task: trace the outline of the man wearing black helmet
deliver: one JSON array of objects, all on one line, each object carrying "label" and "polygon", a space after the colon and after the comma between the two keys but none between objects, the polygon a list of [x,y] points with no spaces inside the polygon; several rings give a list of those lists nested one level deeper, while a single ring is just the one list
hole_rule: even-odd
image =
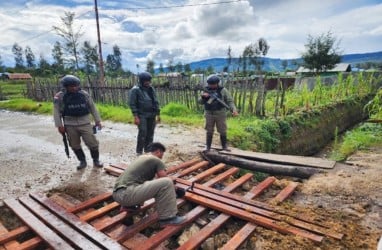
[{"label": "man wearing black helmet", "polygon": [[204,105],[205,113],[206,145],[205,151],[209,151],[211,148],[215,124],[220,137],[221,143],[223,150],[229,151],[227,144],[227,127],[226,123],[227,111],[228,106],[233,116],[237,116],[238,114],[232,98],[228,90],[222,86],[219,86],[220,78],[216,75],[210,75],[207,79],[207,87],[203,91],[198,102]]},{"label": "man wearing black helmet", "polygon": [[160,123],[160,109],[156,93],[154,89],[151,85],[151,81],[152,77],[150,73],[146,72],[143,72],[138,75],[139,82],[138,85],[132,88],[129,93],[129,105],[134,117],[134,123],[138,126],[138,130],[136,151],[137,155],[141,155],[143,151],[148,152],[148,145],[153,142],[154,132],[157,122]]},{"label": "man wearing black helmet", "polygon": [[90,95],[85,91],[80,89],[80,80],[76,76],[70,75],[65,75],[60,81],[60,83],[64,89],[58,92],[54,97],[54,119],[55,125],[58,129],[59,133],[68,135],[69,144],[75,154],[80,162],[80,163],[77,167],[78,170],[85,168],[87,166],[86,157],[81,146],[81,137],[89,149],[93,160],[94,167],[102,168],[103,164],[99,160],[99,143],[94,134],[93,133],[93,129],[91,122],[90,113],[93,117],[96,125],[100,130],[102,128],[100,115]]}]

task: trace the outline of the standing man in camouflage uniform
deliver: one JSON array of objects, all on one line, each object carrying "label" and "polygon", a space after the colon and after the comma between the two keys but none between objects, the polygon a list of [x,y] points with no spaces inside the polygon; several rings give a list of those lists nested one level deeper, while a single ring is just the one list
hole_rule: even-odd
[{"label": "standing man in camouflage uniform", "polygon": [[141,155],[143,151],[147,152],[149,144],[153,142],[154,134],[155,127],[157,122],[160,123],[160,109],[156,93],[154,89],[151,85],[151,81],[152,77],[150,73],[146,72],[143,72],[138,75],[139,80],[139,84],[131,89],[129,93],[129,105],[134,117],[134,123],[138,126],[138,130],[136,151],[137,155]]},{"label": "standing man in camouflage uniform", "polygon": [[[227,126],[226,122],[227,114],[227,107],[228,105],[233,116],[237,116],[238,114],[231,95],[227,89],[222,86],[219,86],[220,78],[216,75],[212,75],[207,78],[207,86],[202,93],[199,99],[199,103],[204,105],[205,113],[206,144],[205,150],[209,151],[211,148],[215,124],[220,137],[221,143],[223,150],[229,151],[227,144]],[[218,98],[227,105],[224,105],[216,99]]]},{"label": "standing man in camouflage uniform", "polygon": [[57,127],[60,134],[67,134],[70,146],[80,162],[76,169],[84,169],[87,165],[86,158],[81,146],[81,137],[89,149],[93,160],[94,167],[102,168],[103,164],[99,160],[99,143],[94,134],[93,133],[93,128],[91,124],[90,113],[93,117],[97,128],[100,129],[102,128],[100,116],[92,99],[86,91],[80,89],[80,80],[76,76],[70,75],[66,75],[61,79],[60,84],[65,88],[54,96],[54,118],[55,126]]}]

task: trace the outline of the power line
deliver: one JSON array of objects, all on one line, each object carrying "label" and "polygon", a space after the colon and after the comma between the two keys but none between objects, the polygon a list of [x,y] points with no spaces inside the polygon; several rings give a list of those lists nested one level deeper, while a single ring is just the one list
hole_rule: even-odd
[{"label": "power line", "polygon": [[246,0],[236,0],[232,1],[226,1],[210,3],[189,4],[179,5],[160,6],[146,7],[137,7],[125,8],[123,9],[132,10],[136,10],[155,9],[164,9],[175,8],[192,7],[201,6],[216,5],[233,3],[237,2],[248,1]]}]

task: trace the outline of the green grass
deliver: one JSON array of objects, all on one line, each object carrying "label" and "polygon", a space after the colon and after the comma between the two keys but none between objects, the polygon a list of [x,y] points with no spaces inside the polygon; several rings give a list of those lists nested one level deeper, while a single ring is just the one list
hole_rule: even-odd
[{"label": "green grass", "polygon": [[382,128],[381,124],[364,123],[359,127],[350,131],[346,132],[342,138],[342,142],[334,146],[334,149],[331,154],[330,158],[337,161],[343,161],[352,154],[359,150],[367,150],[374,146],[378,146],[382,145]]}]

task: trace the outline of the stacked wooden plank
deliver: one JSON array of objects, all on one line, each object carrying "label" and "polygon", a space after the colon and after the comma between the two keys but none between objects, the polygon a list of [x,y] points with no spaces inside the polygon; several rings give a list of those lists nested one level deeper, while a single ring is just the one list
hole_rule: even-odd
[{"label": "stacked wooden plank", "polygon": [[[238,195],[236,191],[253,178],[252,174],[248,173],[232,182],[227,180],[240,170],[234,167],[228,168],[223,164],[218,164],[209,168],[209,162],[195,159],[169,169],[176,186],[187,189],[184,199],[177,199],[179,208],[188,202],[195,204],[191,210],[186,212],[187,222],[181,225],[161,228],[156,224],[158,216],[155,210],[148,210],[155,204],[154,200],[146,201],[137,213],[131,213],[120,210],[120,205],[112,200],[111,193],[102,194],[86,201],[74,203],[67,198],[50,197],[40,194],[31,194],[27,197],[6,200],[5,204],[21,219],[24,225],[11,230],[0,227],[0,249],[129,249],[164,249],[163,244],[174,235],[180,232],[200,218],[208,211],[214,211],[219,214],[216,218],[207,221],[203,228],[182,245],[178,249],[194,249],[200,246],[204,241],[227,223],[230,218],[238,218],[247,222],[222,249],[236,249],[251,236],[257,226],[261,226],[285,234],[292,234],[307,238],[315,242],[321,242],[325,236],[341,240],[342,234],[334,232],[327,226],[295,215],[291,215],[277,206],[291,195],[298,184],[291,181],[267,203],[255,200],[270,188],[278,180],[274,177],[269,177],[251,189],[244,195]],[[126,168],[127,164],[117,164],[106,168],[108,172],[118,175]],[[150,235],[143,233],[149,228],[156,232]],[[221,184],[222,190],[215,189],[216,184]]]}]

